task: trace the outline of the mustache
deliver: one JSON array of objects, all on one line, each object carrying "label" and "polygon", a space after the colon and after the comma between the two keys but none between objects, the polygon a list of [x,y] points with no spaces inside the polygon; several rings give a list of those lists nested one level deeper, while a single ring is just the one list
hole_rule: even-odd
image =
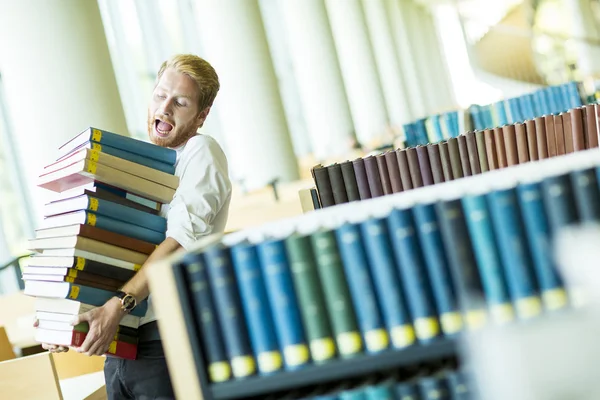
[{"label": "mustache", "polygon": [[154,120],[156,120],[158,119],[164,122],[168,123],[173,126],[174,126],[174,121],[173,121],[168,117],[161,114],[158,114],[154,116]]}]

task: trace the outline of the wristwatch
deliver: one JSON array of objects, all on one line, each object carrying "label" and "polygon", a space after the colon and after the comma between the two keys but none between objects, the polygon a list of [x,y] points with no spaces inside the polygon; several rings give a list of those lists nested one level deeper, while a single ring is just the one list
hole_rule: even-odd
[{"label": "wristwatch", "polygon": [[137,302],[134,296],[128,293],[121,291],[117,291],[115,295],[116,297],[120,299],[121,303],[121,306],[122,310],[128,313],[132,311],[137,305]]}]

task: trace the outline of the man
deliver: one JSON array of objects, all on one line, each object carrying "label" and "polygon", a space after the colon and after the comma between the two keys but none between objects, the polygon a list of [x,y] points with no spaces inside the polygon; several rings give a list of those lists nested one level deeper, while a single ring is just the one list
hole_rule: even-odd
[{"label": "man", "polygon": [[[206,119],[220,86],[217,74],[209,63],[195,55],[178,55],[162,63],[148,109],[148,132],[151,141],[160,146],[177,150],[176,175],[180,177],[180,184],[172,201],[166,211],[167,225],[166,239],[157,247],[137,274],[122,287],[121,291],[104,305],[79,316],[72,324],[88,321],[90,328],[84,343],[75,350],[88,355],[102,355],[106,352],[116,332],[120,320],[127,312],[127,299],[135,298],[137,304],[149,296],[147,265],[174,252],[182,247],[187,249],[201,236],[224,230],[231,196],[231,188],[226,157],[216,141],[197,132]],[[109,399],[158,398],[174,398],[155,319],[149,297],[149,309],[140,326],[137,361],[108,358],[105,363],[105,378]],[[68,348],[45,344],[44,348],[54,352],[68,351]]]}]

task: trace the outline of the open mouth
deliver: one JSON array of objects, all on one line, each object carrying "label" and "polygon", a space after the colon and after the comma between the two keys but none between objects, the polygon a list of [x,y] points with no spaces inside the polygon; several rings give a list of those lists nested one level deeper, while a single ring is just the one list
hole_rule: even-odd
[{"label": "open mouth", "polygon": [[162,137],[165,137],[169,135],[173,128],[173,125],[158,119],[156,119],[155,122],[155,130],[158,135]]}]

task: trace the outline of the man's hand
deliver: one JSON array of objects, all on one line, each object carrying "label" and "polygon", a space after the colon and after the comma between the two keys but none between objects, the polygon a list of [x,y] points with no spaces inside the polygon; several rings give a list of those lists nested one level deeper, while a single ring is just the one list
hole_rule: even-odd
[{"label": "man's hand", "polygon": [[[41,345],[43,349],[51,352],[52,353],[66,352],[70,349],[69,348],[65,346],[61,346],[47,343],[42,343]],[[33,325],[34,328],[37,328],[39,325],[39,320],[35,319]]]},{"label": "man's hand", "polygon": [[118,325],[125,313],[121,308],[121,304],[118,298],[112,298],[102,306],[91,310],[76,317],[71,325],[76,325],[82,322],[88,322],[89,326],[89,330],[84,341],[81,346],[75,349],[78,353],[83,353],[89,356],[96,355],[100,356],[106,353],[117,332]]}]

